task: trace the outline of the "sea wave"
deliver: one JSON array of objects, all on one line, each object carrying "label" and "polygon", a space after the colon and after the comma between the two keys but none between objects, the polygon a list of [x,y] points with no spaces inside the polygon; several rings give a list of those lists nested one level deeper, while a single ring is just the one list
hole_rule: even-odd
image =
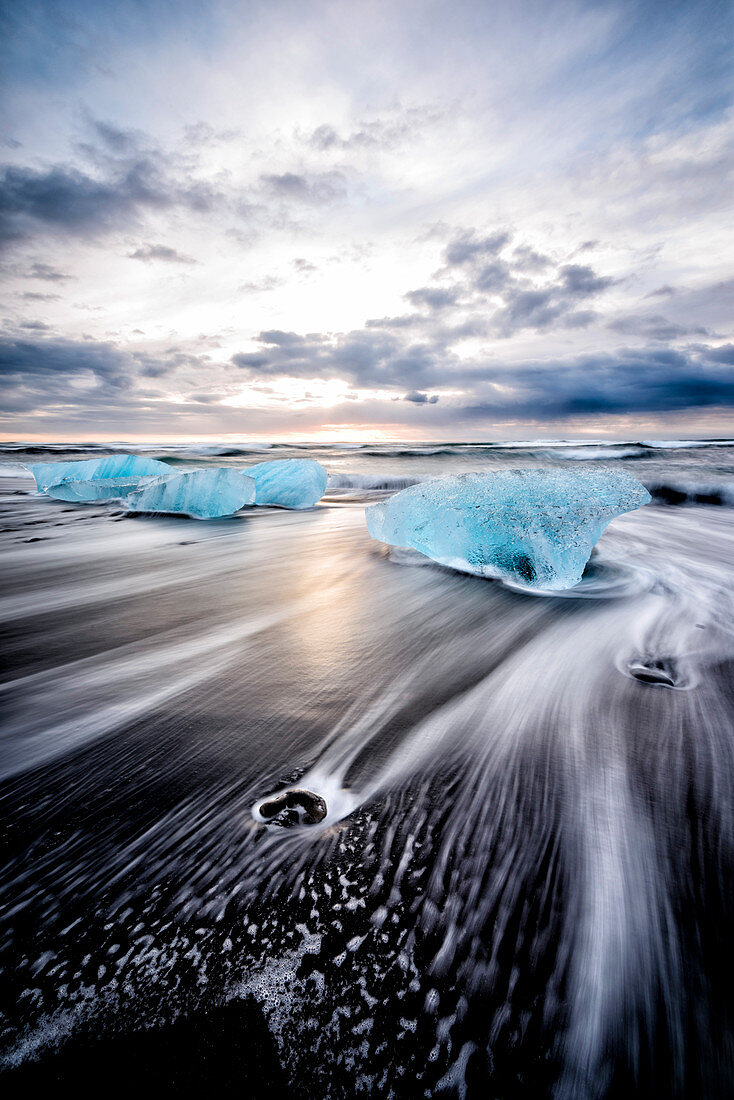
[{"label": "sea wave", "polygon": [[734,507],[734,482],[664,482],[646,482],[646,487],[655,501],[669,505],[706,505],[713,506]]},{"label": "sea wave", "polygon": [[368,474],[334,474],[329,477],[327,491],[347,489],[365,491],[397,491],[426,480],[430,480],[432,475],[415,475],[411,476]]}]

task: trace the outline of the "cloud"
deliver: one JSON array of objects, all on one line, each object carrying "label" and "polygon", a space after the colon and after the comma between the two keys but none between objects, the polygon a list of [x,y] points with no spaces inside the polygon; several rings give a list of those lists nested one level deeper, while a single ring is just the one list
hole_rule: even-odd
[{"label": "cloud", "polygon": [[560,272],[562,288],[568,296],[577,299],[582,299],[596,295],[613,285],[616,280],[611,277],[597,275],[589,265],[568,264],[560,268]]},{"label": "cloud", "polygon": [[304,274],[309,274],[318,270],[317,266],[306,259],[302,257],[296,257],[292,262],[293,266],[297,272]]},{"label": "cloud", "polygon": [[276,331],[260,333],[261,351],[233,355],[231,362],[254,381],[278,378],[342,378],[358,389],[380,388],[407,391],[404,400],[417,404],[432,403],[426,393],[450,379],[452,386],[467,396],[450,406],[470,419],[478,408],[498,415],[544,419],[605,413],[664,411],[734,404],[734,381],[728,360],[729,351],[705,345],[692,345],[685,349],[647,347],[558,359],[523,360],[513,363],[494,362],[479,355],[470,360],[460,359],[445,344],[413,341],[398,330],[364,329],[332,338]]},{"label": "cloud", "polygon": [[496,260],[482,266],[478,271],[474,279],[474,287],[482,292],[491,293],[502,291],[511,286],[515,278],[508,263],[501,260]]},{"label": "cloud", "polygon": [[237,288],[238,292],[243,293],[258,293],[269,292],[282,286],[284,281],[276,275],[265,275],[261,279],[242,283]]},{"label": "cloud", "polygon": [[173,248],[163,245],[148,244],[139,247],[133,252],[127,254],[129,258],[140,260],[147,263],[154,261],[161,261],[171,263],[191,265],[198,263],[195,259],[179,252]]},{"label": "cloud", "polygon": [[46,301],[44,302],[60,300],[61,296],[57,294],[48,294],[33,292],[24,292],[20,295],[23,300],[32,301]]},{"label": "cloud", "polygon": [[36,262],[24,274],[24,278],[55,282],[59,282],[72,280],[74,276],[59,271],[53,267],[45,263]]},{"label": "cloud", "polygon": [[425,392],[411,391],[404,396],[403,400],[415,404],[436,404],[439,400],[439,396],[434,394],[430,396]]},{"label": "cloud", "polygon": [[[270,341],[259,353],[236,355],[231,364],[215,362],[174,345],[155,353],[127,351],[111,343],[91,340],[75,341],[47,337],[0,340],[0,388],[5,409],[32,415],[57,409],[72,421],[101,415],[112,424],[116,412],[144,418],[155,413],[159,422],[182,424],[192,412],[163,393],[140,386],[143,379],[160,379],[178,368],[202,389],[187,392],[186,400],[199,408],[216,408],[224,419],[230,414],[221,403],[231,391],[233,367],[246,376],[260,393],[279,394],[267,381],[278,377],[343,379],[356,387],[327,414],[332,423],[396,423],[389,395],[404,408],[421,407],[433,425],[568,421],[619,416],[661,414],[734,407],[734,345],[693,344],[679,351],[664,347],[629,348],[615,352],[495,363],[480,357],[461,362],[447,356],[421,345],[403,345],[378,333],[347,334],[335,340],[274,330],[260,335]],[[281,426],[300,424],[295,404],[285,397],[267,416],[279,411]],[[455,395],[447,399],[430,390],[449,377]],[[316,400],[309,424],[326,416]],[[379,401],[368,394],[376,389],[387,391]]]},{"label": "cloud", "polygon": [[381,118],[360,120],[346,135],[340,134],[334,126],[327,124],[319,125],[307,139],[307,144],[320,152],[374,150],[392,150],[405,143],[417,139],[425,129],[445,119],[451,111],[445,106],[425,105],[409,107],[397,106],[392,114]]},{"label": "cloud", "polygon": [[6,242],[22,238],[41,228],[82,235],[90,235],[107,232],[131,220],[142,207],[168,205],[171,200],[162,185],[145,166],[140,165],[116,180],[101,181],[74,168],[60,166],[46,170],[18,167],[7,167],[0,179],[0,238]]},{"label": "cloud", "polygon": [[661,348],[624,349],[618,352],[539,361],[530,360],[487,371],[485,381],[489,384],[482,394],[481,384],[476,390],[483,395],[477,403],[467,405],[460,414],[467,419],[521,417],[543,420],[624,414],[650,414],[716,407],[727,408],[734,406],[734,378],[726,359],[734,349],[731,345],[722,356],[722,350],[694,345],[684,351]]},{"label": "cloud", "polygon": [[520,245],[513,250],[512,259],[513,266],[517,269],[524,271],[541,271],[547,268],[552,262],[550,258],[527,245]]},{"label": "cloud", "polygon": [[136,131],[121,129],[105,122],[91,121],[90,125],[96,141],[78,144],[76,152],[88,162],[84,167],[63,163],[41,168],[19,165],[6,166],[0,174],[0,242],[12,243],[42,232],[93,238],[136,223],[147,213],[180,208],[199,214],[209,213],[216,203],[222,203],[222,196],[212,185],[193,176],[191,162],[166,153]]},{"label": "cloud", "polygon": [[[726,211],[733,158],[730,81],[720,23],[695,5],[562,3],[560,11],[535,3],[508,14],[470,2],[430,20],[413,5],[398,5],[390,20],[374,20],[368,7],[315,6],[294,22],[275,4],[242,21],[217,0],[213,17],[185,4],[173,22],[169,4],[151,21],[118,18],[104,6],[75,5],[73,18],[60,18],[39,0],[14,7],[8,36],[10,132],[18,140],[0,171],[0,210],[5,237],[19,246],[9,298],[16,337],[35,342],[38,359],[59,359],[58,337],[19,325],[53,323],[79,351],[67,354],[68,374],[15,373],[13,385],[25,401],[34,378],[39,418],[49,400],[77,410],[126,407],[143,417],[161,383],[159,432],[188,416],[193,436],[234,423],[216,401],[186,409],[190,394],[246,395],[254,384],[270,386],[281,424],[293,423],[288,393],[326,391],[307,379],[344,379],[353,408],[337,414],[425,426],[543,416],[548,408],[607,408],[616,377],[619,400],[640,409],[651,392],[664,408],[721,394],[726,363],[715,356],[733,315],[724,289],[731,251]],[[365,82],[359,64],[367,54],[380,58],[377,79]],[[44,290],[71,298],[69,311],[44,306]],[[151,271],[187,274],[175,293],[170,279],[150,280]],[[112,398],[108,373],[117,362],[121,382]],[[77,340],[80,312],[93,340]],[[204,328],[218,335],[219,347],[196,336]],[[110,112],[98,121],[84,104]]]},{"label": "cloud", "polygon": [[270,194],[276,197],[301,203],[317,205],[331,205],[344,201],[347,196],[347,183],[345,175],[340,171],[328,171],[330,172],[296,174],[292,172],[277,174],[265,174],[260,177],[262,183]]},{"label": "cloud", "polygon": [[140,133],[130,129],[121,128],[107,122],[92,119],[91,124],[94,131],[101,140],[104,146],[116,154],[128,154],[137,150],[143,137]]},{"label": "cloud", "polygon": [[431,310],[440,310],[445,309],[456,304],[458,292],[455,288],[424,287],[409,292],[404,296],[410,303],[418,308],[424,306]]},{"label": "cloud", "polygon": [[361,388],[393,386],[418,390],[424,388],[424,383],[433,383],[446,368],[447,358],[443,350],[426,342],[406,342],[401,335],[380,329],[362,329],[332,338],[319,334],[300,335],[276,330],[261,333],[256,339],[263,345],[260,351],[234,354],[231,362],[252,379],[293,378],[342,378]]},{"label": "cloud", "polygon": [[507,230],[498,230],[484,237],[477,236],[473,229],[456,234],[447,246],[444,252],[444,260],[449,267],[462,266],[475,261],[479,258],[494,257],[503,250],[512,238],[512,234]]},{"label": "cloud", "polygon": [[611,330],[627,335],[637,335],[658,341],[669,341],[692,335],[703,336],[713,336],[704,326],[678,324],[670,321],[660,314],[639,314],[618,317],[610,321],[607,327]]},{"label": "cloud", "polygon": [[[433,308],[456,306],[476,313],[475,320],[464,317],[463,324],[472,326],[475,334],[494,335],[506,339],[523,330],[545,331],[555,324],[563,328],[583,328],[596,321],[597,311],[579,307],[610,289],[619,281],[612,276],[601,274],[588,264],[558,262],[525,243],[507,252],[515,233],[506,227],[487,231],[472,228],[455,231],[442,253],[445,266],[434,274],[435,285],[408,292],[404,297],[415,306]],[[385,324],[408,326],[407,319],[393,319]],[[447,289],[441,282],[450,273],[455,282]]]},{"label": "cloud", "polygon": [[677,288],[669,285],[663,285],[644,296],[647,298],[660,297],[673,297],[677,292]]},{"label": "cloud", "polygon": [[95,341],[78,341],[62,339],[50,339],[35,342],[1,338],[0,343],[0,375],[17,378],[62,376],[66,378],[83,373],[89,373],[108,383],[125,387],[129,384],[132,359],[130,353],[120,350],[114,344]]}]

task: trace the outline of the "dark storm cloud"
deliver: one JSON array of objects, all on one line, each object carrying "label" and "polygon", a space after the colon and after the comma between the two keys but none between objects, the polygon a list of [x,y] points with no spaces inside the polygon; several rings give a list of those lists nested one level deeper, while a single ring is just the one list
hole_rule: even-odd
[{"label": "dark storm cloud", "polygon": [[715,348],[701,347],[697,350],[712,362],[724,364],[730,366],[734,366],[734,344],[729,343]]},{"label": "dark storm cloud", "polygon": [[222,198],[216,189],[192,176],[192,163],[166,153],[140,134],[97,121],[89,123],[95,141],[78,144],[75,152],[86,161],[85,166],[58,164],[43,168],[13,165],[5,167],[0,175],[0,241],[13,242],[44,231],[92,238],[136,222],[147,212],[178,208],[201,214],[209,212]]},{"label": "dark storm cloud", "polygon": [[682,351],[667,349],[628,349],[620,352],[546,361],[529,361],[486,371],[487,381],[504,389],[493,392],[489,386],[478,402],[466,406],[461,414],[471,420],[512,415],[544,420],[567,417],[664,412],[676,412],[688,409],[734,406],[734,377],[719,349],[694,346]]},{"label": "dark storm cloud", "polygon": [[191,257],[179,252],[173,248],[162,245],[147,244],[138,248],[133,252],[128,254],[128,258],[140,260],[144,262],[159,261],[171,263],[191,265],[196,263],[197,261]]},{"label": "dark storm cloud", "polygon": [[[273,332],[260,334],[261,350],[234,355],[231,362],[255,382],[281,377],[304,378],[342,378],[358,389],[382,388],[402,391],[407,402],[418,404],[430,403],[429,391],[447,385],[465,392],[466,398],[452,406],[470,418],[485,414],[546,419],[557,417],[611,413],[665,411],[734,404],[734,376],[730,368],[731,347],[715,348],[699,344],[680,350],[652,346],[611,353],[542,361],[529,360],[507,364],[480,357],[468,360],[458,358],[447,343],[411,340],[400,330],[368,328],[329,339],[322,335]],[[535,309],[550,308],[546,298],[535,305]]]},{"label": "dark storm cloud", "polygon": [[79,235],[93,235],[106,232],[131,220],[141,208],[171,205],[172,199],[151,167],[139,164],[114,180],[102,181],[74,168],[61,166],[45,170],[17,167],[6,168],[0,179],[0,240],[11,241],[29,235],[39,227]]},{"label": "dark storm cloud", "polygon": [[133,357],[109,343],[93,341],[78,341],[59,339],[48,339],[40,341],[30,341],[1,338],[0,343],[0,374],[5,379],[24,380],[30,378],[49,379],[58,377],[66,381],[76,376],[90,374],[109,385],[125,387],[129,384]]},{"label": "dark storm cloud", "polygon": [[[360,399],[358,388],[383,388],[405,407],[436,408],[441,395],[431,391],[449,382],[453,391],[463,391],[463,395],[442,399],[435,423],[466,422],[492,424],[506,419],[549,420],[734,407],[734,344],[715,348],[698,343],[681,350],[654,347],[628,349],[614,353],[506,363],[477,358],[466,362],[427,346],[402,343],[384,333],[352,333],[330,342],[324,336],[274,332],[261,334],[270,341],[259,353],[236,355],[232,362],[254,383],[266,391],[268,378],[343,378],[358,387],[341,409],[332,409],[334,422],[361,422],[368,406],[375,423],[392,420],[390,400]],[[199,378],[232,378],[232,367],[172,346],[157,354],[129,353],[110,343],[38,338],[0,340],[0,385],[5,409],[22,412],[59,407],[72,419],[93,413],[112,417],[115,410],[143,417],[153,408],[176,419],[185,415],[185,409],[168,404],[153,390],[139,388],[141,379],[161,377],[178,367],[187,368]],[[226,393],[215,386],[193,394],[197,406],[216,406]]]}]

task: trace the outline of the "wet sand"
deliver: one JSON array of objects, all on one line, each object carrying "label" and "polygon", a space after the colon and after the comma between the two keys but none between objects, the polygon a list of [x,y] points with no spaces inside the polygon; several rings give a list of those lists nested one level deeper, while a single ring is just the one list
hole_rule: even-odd
[{"label": "wet sand", "polygon": [[[129,517],[116,506],[74,507],[34,496],[27,479],[2,480],[4,723],[0,758],[3,860],[0,954],[7,979],[2,1040],[3,1083],[19,1092],[34,1084],[154,1081],[162,1088],[273,1096],[285,1081],[292,1095],[599,1097],[729,1096],[734,1073],[728,964],[734,903],[734,733],[732,718],[734,512],[727,508],[653,506],[613,521],[577,591],[547,599],[460,574],[370,541],[364,525],[364,500],[334,497],[304,514],[264,509],[208,524],[169,517]],[[328,805],[324,822],[290,829],[263,826],[255,809],[263,798],[291,785],[313,789]]]}]

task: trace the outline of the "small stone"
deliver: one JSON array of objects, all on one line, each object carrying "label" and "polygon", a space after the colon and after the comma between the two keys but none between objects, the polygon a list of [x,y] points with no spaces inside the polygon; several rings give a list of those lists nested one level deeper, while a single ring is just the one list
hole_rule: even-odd
[{"label": "small stone", "polygon": [[302,824],[312,825],[323,821],[327,813],[327,808],[324,798],[308,790],[295,788],[285,791],[261,803],[259,810],[261,816],[271,823],[286,827]]},{"label": "small stone", "polygon": [[671,687],[675,687],[677,683],[676,670],[673,662],[664,658],[634,661],[629,664],[628,671],[632,677],[643,683]]}]

